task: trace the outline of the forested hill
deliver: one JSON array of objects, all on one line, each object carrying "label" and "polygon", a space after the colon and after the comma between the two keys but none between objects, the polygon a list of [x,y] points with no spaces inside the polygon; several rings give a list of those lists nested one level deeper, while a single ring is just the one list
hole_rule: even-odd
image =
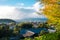
[{"label": "forested hill", "polygon": [[0,23],[9,23],[13,22],[15,23],[17,22],[11,19],[0,19]]}]

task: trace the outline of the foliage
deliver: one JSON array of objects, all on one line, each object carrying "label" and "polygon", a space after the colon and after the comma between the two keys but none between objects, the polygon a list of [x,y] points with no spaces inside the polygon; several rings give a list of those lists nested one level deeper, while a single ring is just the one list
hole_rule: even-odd
[{"label": "foliage", "polygon": [[41,28],[43,27],[43,24],[39,24],[38,27]]},{"label": "foliage", "polygon": [[25,40],[60,40],[60,32],[55,32],[57,33],[50,33],[37,37],[35,37],[34,39],[28,38],[23,39]]},{"label": "foliage", "polygon": [[55,24],[59,24],[55,27],[59,28],[58,27],[60,23],[59,19],[60,21],[60,3],[59,5],[60,1],[60,0],[47,0],[49,1],[45,0],[41,0],[41,3],[44,4],[44,9],[42,10],[43,12],[41,13],[45,14],[45,15],[49,20],[47,21]]},{"label": "foliage", "polygon": [[23,40],[33,40],[30,38],[26,38]]},{"label": "foliage", "polygon": [[45,35],[44,34],[42,38],[44,39],[42,40],[58,40],[59,39],[58,35],[60,35],[60,32],[55,32],[57,33],[50,33]]},{"label": "foliage", "polygon": [[21,27],[19,28],[32,28],[33,24],[31,23],[21,23],[17,25]]},{"label": "foliage", "polygon": [[[60,31],[55,33],[51,33],[45,34],[45,31],[43,30],[39,33],[41,34],[37,37],[31,38],[30,37],[23,39],[26,40],[59,40],[60,38]],[[0,30],[0,37],[4,38],[5,39],[10,39],[8,37],[12,36],[11,35],[20,37],[18,36],[19,34],[19,29],[18,31],[19,27],[16,25],[14,29],[15,30],[9,30],[6,32],[7,31],[3,29],[3,30],[4,31]],[[24,25],[23,24],[24,27],[28,25],[28,27],[31,27],[33,25],[30,23],[23,23]],[[1,31],[3,34],[1,36]],[[5,29],[8,29],[8,25],[7,28]],[[3,36],[5,35],[6,37]],[[3,26],[2,24],[1,26]],[[6,27],[5,25],[4,27]],[[45,24],[46,24],[46,23],[45,22]],[[20,26],[21,26],[21,25],[20,24]],[[6,34],[4,34],[4,33],[5,33]]]},{"label": "foliage", "polygon": [[45,33],[45,31],[43,29],[40,33],[40,35],[46,34]]}]

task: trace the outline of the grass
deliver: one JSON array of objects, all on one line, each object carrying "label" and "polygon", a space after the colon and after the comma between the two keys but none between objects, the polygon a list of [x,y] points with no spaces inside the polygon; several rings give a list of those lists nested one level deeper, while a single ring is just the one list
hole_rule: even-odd
[{"label": "grass", "polygon": [[60,32],[55,32],[57,33],[50,33],[37,37],[35,37],[34,39],[28,38],[23,39],[25,40],[60,40]]}]

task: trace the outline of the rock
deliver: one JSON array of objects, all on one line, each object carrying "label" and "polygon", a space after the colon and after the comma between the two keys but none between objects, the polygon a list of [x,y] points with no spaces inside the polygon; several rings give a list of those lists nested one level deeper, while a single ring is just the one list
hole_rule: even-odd
[{"label": "rock", "polygon": [[49,33],[53,33],[57,31],[56,30],[50,29],[48,29]]},{"label": "rock", "polygon": [[25,37],[29,37],[35,34],[35,33],[31,31],[28,31],[24,34],[22,35]]}]

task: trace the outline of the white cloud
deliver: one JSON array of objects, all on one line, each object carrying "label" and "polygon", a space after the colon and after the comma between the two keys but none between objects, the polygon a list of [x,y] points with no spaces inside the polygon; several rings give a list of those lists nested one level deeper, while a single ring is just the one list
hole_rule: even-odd
[{"label": "white cloud", "polygon": [[[19,8],[30,9],[32,9],[36,11],[36,12],[40,12],[41,11],[39,10],[44,8],[43,4],[40,4],[40,2],[36,2],[36,3],[29,7],[21,6],[26,4],[22,3],[19,3],[20,6],[16,7]],[[17,3],[17,5],[18,5],[18,4]]]},{"label": "white cloud", "polygon": [[17,11],[19,10],[14,7],[8,6],[0,6],[0,20],[1,18],[12,19],[20,19],[24,16],[23,15],[20,11]]},{"label": "white cloud", "polygon": [[[20,19],[26,18],[30,15],[28,14],[32,14],[33,12],[33,10],[28,8],[29,9],[23,9],[25,8],[21,9],[11,6],[0,6],[0,19],[15,19],[13,20],[17,19],[15,20]],[[27,15],[28,15],[28,16],[27,17]]]},{"label": "white cloud", "polygon": [[40,9],[43,9],[44,7],[44,5],[39,2],[36,2],[33,6],[33,8],[37,11],[35,12],[39,12],[40,14]]},{"label": "white cloud", "polygon": [[20,7],[24,6],[24,3],[18,3],[15,5],[20,6],[22,6]]},{"label": "white cloud", "polygon": [[41,6],[40,7],[39,2],[35,3],[32,7],[26,7],[22,6],[26,4],[22,3],[21,3],[19,7],[7,6],[0,6],[0,20],[1,18],[12,19],[18,19],[29,18],[29,17],[32,18],[44,18],[44,16],[43,15],[39,15],[36,13],[34,12],[40,12],[39,9]]},{"label": "white cloud", "polygon": [[32,7],[27,7],[19,6],[21,7],[16,7],[19,8],[30,9],[35,9]]},{"label": "white cloud", "polygon": [[40,15],[35,12],[34,13],[27,15],[31,18],[44,18],[44,16],[42,15]]},{"label": "white cloud", "polygon": [[40,6],[40,2],[38,2],[34,4],[33,7],[37,12],[39,12]]}]

